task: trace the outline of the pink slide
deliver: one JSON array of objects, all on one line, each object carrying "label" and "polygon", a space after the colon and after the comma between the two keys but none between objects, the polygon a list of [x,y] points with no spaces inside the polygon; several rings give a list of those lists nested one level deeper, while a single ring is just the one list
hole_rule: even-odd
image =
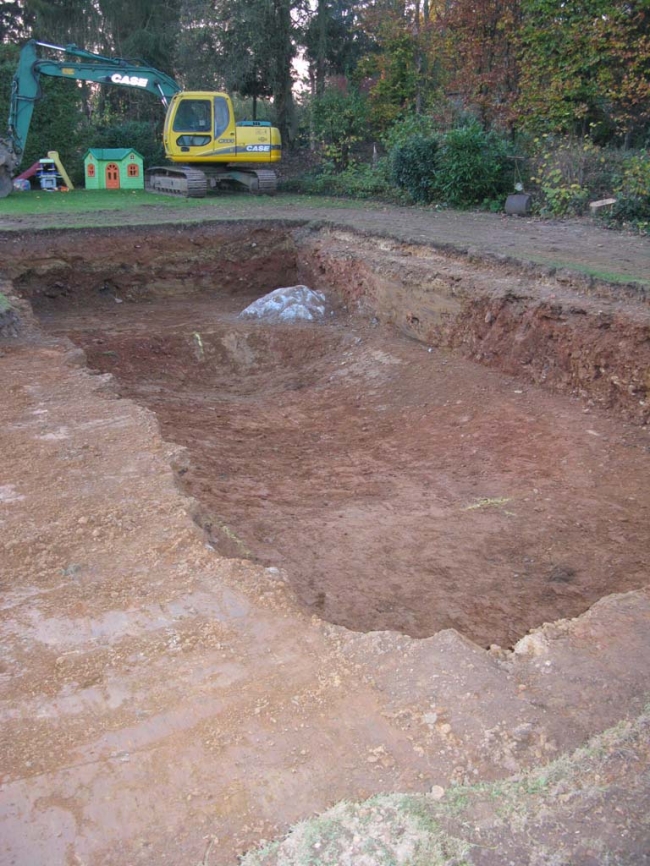
[{"label": "pink slide", "polygon": [[22,180],[26,180],[34,176],[42,167],[39,161],[36,161],[32,166],[21,173],[14,179]]}]

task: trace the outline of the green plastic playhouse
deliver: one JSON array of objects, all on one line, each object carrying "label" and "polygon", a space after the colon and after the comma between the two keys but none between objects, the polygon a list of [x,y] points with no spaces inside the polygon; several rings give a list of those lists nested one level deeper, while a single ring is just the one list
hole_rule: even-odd
[{"label": "green plastic playhouse", "polygon": [[144,189],[143,157],[135,149],[119,148],[90,148],[84,156],[85,182],[86,189]]}]

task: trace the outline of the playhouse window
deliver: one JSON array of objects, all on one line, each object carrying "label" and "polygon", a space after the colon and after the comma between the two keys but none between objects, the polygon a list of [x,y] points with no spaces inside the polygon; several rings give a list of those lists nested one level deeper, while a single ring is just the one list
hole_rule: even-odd
[{"label": "playhouse window", "polygon": [[96,173],[95,170],[95,165],[93,164],[88,164],[87,169],[87,176],[90,178],[94,178]]},{"label": "playhouse window", "polygon": [[139,166],[135,163],[130,163],[127,168],[127,173],[128,177],[139,177]]}]

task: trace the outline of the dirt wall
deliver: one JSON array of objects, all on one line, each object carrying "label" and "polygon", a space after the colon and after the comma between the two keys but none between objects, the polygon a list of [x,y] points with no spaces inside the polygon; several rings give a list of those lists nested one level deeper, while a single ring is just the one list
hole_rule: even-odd
[{"label": "dirt wall", "polygon": [[592,290],[588,282],[578,278],[532,275],[505,264],[471,262],[467,257],[453,257],[424,246],[407,245],[383,239],[363,238],[349,232],[322,232],[303,239],[300,246],[300,279],[319,289],[332,288],[350,304],[432,347],[456,348],[466,357],[532,382],[590,400],[638,423],[646,423],[650,414],[650,311],[642,298],[634,300],[621,294],[617,288]]},{"label": "dirt wall", "polygon": [[395,327],[429,346],[457,349],[463,356],[560,392],[577,395],[638,423],[646,424],[650,415],[650,310],[642,296],[632,297],[619,288],[592,284],[587,279],[559,274],[546,276],[492,259],[480,261],[434,248],[308,224],[279,223],[275,225],[241,222],[197,226],[114,229],[73,232],[45,232],[35,236],[0,238],[4,251],[3,275],[13,281],[18,292],[40,310],[53,303],[75,303],[105,299],[108,303],[215,292],[256,297],[278,286],[302,282],[335,294],[340,302],[364,316]]},{"label": "dirt wall", "polygon": [[180,227],[109,229],[90,231],[54,231],[18,238],[0,237],[3,254],[2,273],[14,283],[17,292],[31,301],[35,309],[40,310],[53,301],[64,303],[87,303],[107,295],[117,296],[121,300],[137,302],[164,296],[180,297],[203,292],[263,294],[272,286],[285,284],[293,279],[296,268],[296,247],[286,230],[253,224],[231,223],[212,227],[191,225]]}]

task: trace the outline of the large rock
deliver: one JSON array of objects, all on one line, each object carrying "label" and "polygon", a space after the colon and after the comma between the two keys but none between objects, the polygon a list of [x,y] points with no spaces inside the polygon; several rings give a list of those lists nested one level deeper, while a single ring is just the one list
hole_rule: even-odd
[{"label": "large rock", "polygon": [[270,322],[315,321],[324,320],[326,313],[326,300],[325,295],[318,291],[314,291],[303,285],[279,288],[260,298],[241,312],[239,317],[263,319]]}]

